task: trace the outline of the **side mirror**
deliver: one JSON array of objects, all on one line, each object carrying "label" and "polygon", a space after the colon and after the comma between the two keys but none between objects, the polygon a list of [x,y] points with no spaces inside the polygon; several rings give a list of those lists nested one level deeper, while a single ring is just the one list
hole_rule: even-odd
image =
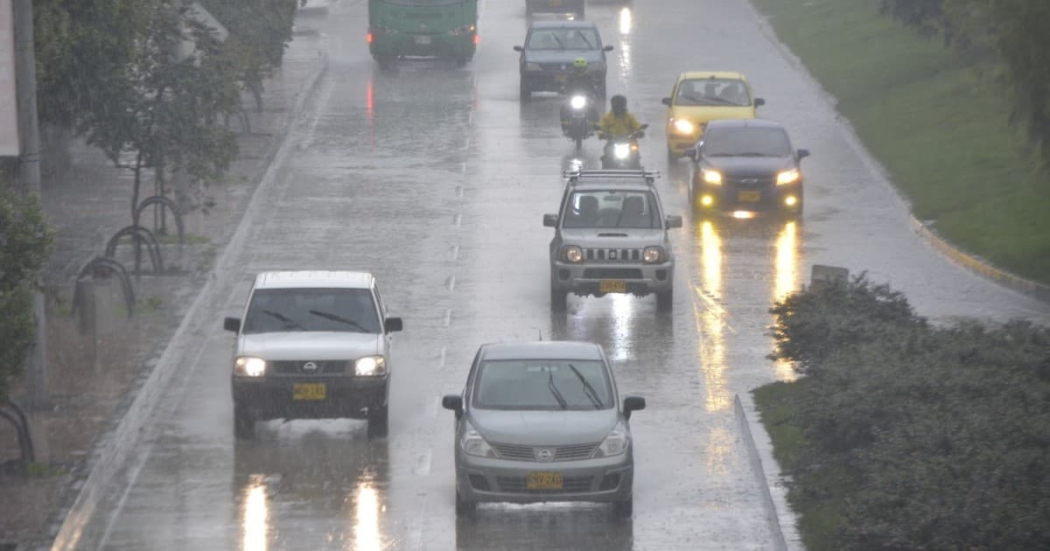
[{"label": "side mirror", "polygon": [[623,409],[623,414],[626,419],[630,419],[632,412],[645,409],[646,405],[645,399],[643,397],[635,396],[628,396],[624,398]]},{"label": "side mirror", "polygon": [[613,51],[614,47],[611,45],[606,45],[608,46],[604,46],[603,51],[609,52],[607,51]]},{"label": "side mirror", "polygon": [[398,332],[403,330],[403,322],[402,318],[398,317],[389,317],[384,322],[384,327],[386,332]]},{"label": "side mirror", "polygon": [[798,149],[797,152],[797,158],[801,160],[803,158],[807,157],[811,155],[810,151],[807,149]]},{"label": "side mirror", "polygon": [[544,227],[556,227],[558,220],[558,216],[555,214],[543,214],[543,223]]},{"label": "side mirror", "polygon": [[[442,399],[442,404],[443,408],[454,411],[458,420],[463,415],[463,403],[462,396],[458,395],[445,395]],[[644,400],[643,402],[643,408],[644,406]]]},{"label": "side mirror", "polygon": [[678,228],[682,228],[683,222],[682,217],[678,215],[670,215],[666,217],[665,225],[669,229]]},{"label": "side mirror", "polygon": [[662,98],[661,103],[666,106],[671,106],[672,102],[670,97],[664,97],[666,98]]},{"label": "side mirror", "polygon": [[523,47],[519,45],[514,45],[516,46],[513,46],[514,51],[521,52],[523,52]]},{"label": "side mirror", "polygon": [[239,318],[225,317],[223,326],[224,330],[236,333],[240,331],[241,325],[241,321]]},{"label": "side mirror", "polygon": [[762,98],[755,98],[754,101],[754,105],[756,108],[762,106],[766,104],[765,100]]}]

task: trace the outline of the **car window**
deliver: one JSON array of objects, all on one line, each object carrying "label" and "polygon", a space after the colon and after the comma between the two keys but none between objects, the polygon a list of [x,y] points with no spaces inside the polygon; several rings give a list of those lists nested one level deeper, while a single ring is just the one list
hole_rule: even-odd
[{"label": "car window", "polygon": [[539,28],[533,30],[529,35],[525,48],[532,50],[597,50],[601,46],[596,30],[591,28]]},{"label": "car window", "polygon": [[591,190],[574,192],[561,216],[563,228],[617,228],[656,229],[661,227],[655,199],[652,193],[647,191]]},{"label": "car window", "polygon": [[742,106],[750,106],[752,102],[746,83],[740,79],[719,79],[705,78],[683,80],[679,86],[675,101],[676,105],[692,106],[709,105]]},{"label": "car window", "polygon": [[789,139],[785,131],[780,128],[738,127],[710,128],[704,138],[704,156],[771,156],[782,157],[791,155],[792,151]]},{"label": "car window", "polygon": [[479,367],[474,386],[473,407],[484,409],[525,410],[590,410],[611,408],[614,404],[610,381],[602,361],[552,360],[500,360],[483,362]]},{"label": "car window", "polygon": [[243,332],[247,334],[276,332],[307,331],[381,333],[381,326],[372,294],[369,289],[332,289],[310,288],[306,289],[260,289],[253,293],[246,317]]}]

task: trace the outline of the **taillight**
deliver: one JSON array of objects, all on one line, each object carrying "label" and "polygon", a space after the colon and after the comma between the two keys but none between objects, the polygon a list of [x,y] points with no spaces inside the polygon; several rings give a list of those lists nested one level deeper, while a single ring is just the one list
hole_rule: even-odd
[{"label": "taillight", "polygon": [[373,41],[373,36],[372,32],[368,32],[366,35],[366,39],[367,43],[371,44]]}]

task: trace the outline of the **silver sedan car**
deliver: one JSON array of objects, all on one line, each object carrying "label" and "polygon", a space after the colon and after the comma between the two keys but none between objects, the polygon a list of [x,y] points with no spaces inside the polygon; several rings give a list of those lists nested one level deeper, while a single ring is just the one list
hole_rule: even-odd
[{"label": "silver sedan car", "polygon": [[455,412],[456,514],[472,515],[478,502],[514,502],[519,503],[563,501],[612,502],[618,515],[632,515],[633,452],[629,421],[632,411],[644,409],[645,399],[634,396],[625,397],[621,406],[612,370],[600,346],[581,342],[531,342],[482,345],[476,356],[462,395],[445,395],[442,406]]}]

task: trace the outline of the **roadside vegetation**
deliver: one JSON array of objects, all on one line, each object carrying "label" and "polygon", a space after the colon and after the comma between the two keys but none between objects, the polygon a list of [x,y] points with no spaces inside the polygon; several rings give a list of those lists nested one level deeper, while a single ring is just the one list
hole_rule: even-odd
[{"label": "roadside vegetation", "polygon": [[788,45],[825,89],[838,99],[837,109],[848,118],[866,145],[889,172],[896,185],[910,198],[914,214],[954,244],[1007,270],[1044,283],[1050,282],[1050,101],[1050,2],[1031,0],[751,0],[767,17],[780,39]]},{"label": "roadside vegetation", "polygon": [[884,285],[875,285],[862,276],[851,281],[793,293],[774,306],[775,359],[790,361],[802,376],[796,382],[771,384],[754,391],[756,403],[775,448],[775,456],[790,481],[788,498],[800,516],[800,530],[806,547],[815,551],[845,549],[1050,549],[1050,330],[1021,321],[988,328],[968,321],[937,328],[915,314],[905,297]]}]

